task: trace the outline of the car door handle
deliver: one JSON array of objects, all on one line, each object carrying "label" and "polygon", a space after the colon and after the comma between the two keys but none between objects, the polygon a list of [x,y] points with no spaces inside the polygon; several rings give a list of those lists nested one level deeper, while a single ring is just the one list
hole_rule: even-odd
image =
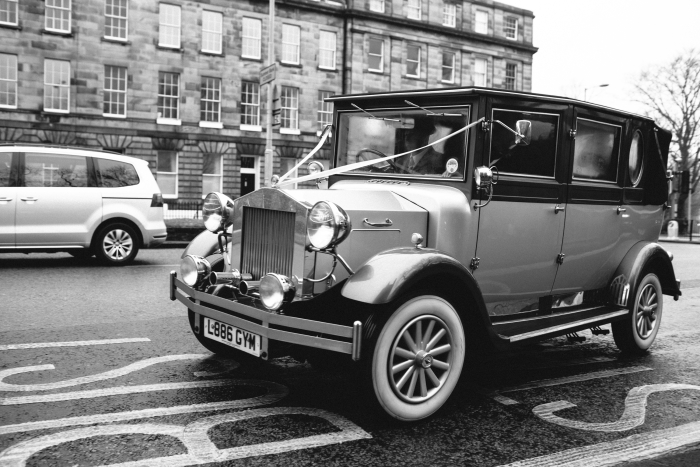
[{"label": "car door handle", "polygon": [[617,213],[618,215],[622,213],[627,211],[627,209],[625,208],[620,207],[622,206],[618,206],[617,209]]},{"label": "car door handle", "polygon": [[393,225],[393,223],[391,219],[387,218],[384,223],[376,223],[370,222],[368,218],[364,218],[363,221],[364,224],[375,227],[388,227]]},{"label": "car door handle", "polygon": [[565,207],[557,205],[554,207],[554,211],[556,215],[557,214],[560,212],[561,212],[565,211]]},{"label": "car door handle", "polygon": [[37,198],[31,197],[25,197],[21,198],[22,201],[26,201],[33,202],[38,200]]},{"label": "car door handle", "polygon": [[13,198],[2,197],[4,198],[0,198],[0,202],[7,202],[12,201]]}]

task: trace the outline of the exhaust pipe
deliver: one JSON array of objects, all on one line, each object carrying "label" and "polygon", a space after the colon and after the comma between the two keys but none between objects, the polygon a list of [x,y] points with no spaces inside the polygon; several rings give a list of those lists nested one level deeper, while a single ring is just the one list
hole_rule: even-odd
[{"label": "exhaust pipe", "polygon": [[247,280],[252,280],[252,275],[247,273],[243,274],[234,268],[231,272],[212,272],[209,277],[209,281],[212,286],[228,284],[238,287],[241,282]]},{"label": "exhaust pipe", "polygon": [[245,281],[241,281],[238,287],[240,292],[245,295],[249,295],[251,293],[258,291],[260,285],[260,281],[247,281],[243,280]]}]

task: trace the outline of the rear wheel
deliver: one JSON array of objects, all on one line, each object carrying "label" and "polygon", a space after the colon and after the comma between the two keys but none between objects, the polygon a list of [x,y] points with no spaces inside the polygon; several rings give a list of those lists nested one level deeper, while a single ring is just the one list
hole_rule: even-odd
[{"label": "rear wheel", "polygon": [[639,281],[634,298],[630,305],[630,314],[623,320],[612,324],[613,337],[618,348],[625,353],[640,355],[646,353],[653,343],[658,332],[663,310],[663,299],[660,281],[655,274],[649,273]]},{"label": "rear wheel", "polygon": [[372,357],[370,371],[373,393],[378,403],[390,416],[403,421],[413,421],[425,418],[433,414],[445,404],[457,384],[462,370],[465,354],[465,335],[460,318],[451,303],[441,297],[433,295],[421,295],[404,301],[389,318],[378,336]]},{"label": "rear wheel", "polygon": [[98,260],[104,264],[115,266],[122,266],[128,264],[134,260],[139,249],[138,237],[133,228],[126,224],[120,223],[114,223],[106,226],[99,231],[95,238],[93,246],[93,250]]}]

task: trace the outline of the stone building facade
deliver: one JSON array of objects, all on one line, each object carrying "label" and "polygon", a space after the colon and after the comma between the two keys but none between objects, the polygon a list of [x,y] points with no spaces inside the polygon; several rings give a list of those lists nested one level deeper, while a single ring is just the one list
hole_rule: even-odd
[{"label": "stone building facade", "polygon": [[[198,200],[215,188],[235,197],[263,185],[267,85],[260,85],[260,72],[268,63],[268,0],[0,0],[0,142],[33,142],[109,149],[148,160],[167,200]],[[530,91],[532,82],[532,12],[489,0],[348,0],[344,2],[304,0],[277,0],[275,33],[276,93],[279,97],[281,125],[274,130],[274,173],[286,172],[317,142],[318,132],[330,118],[332,107],[322,99],[333,94],[476,85]],[[320,157],[329,159],[328,149]]]}]

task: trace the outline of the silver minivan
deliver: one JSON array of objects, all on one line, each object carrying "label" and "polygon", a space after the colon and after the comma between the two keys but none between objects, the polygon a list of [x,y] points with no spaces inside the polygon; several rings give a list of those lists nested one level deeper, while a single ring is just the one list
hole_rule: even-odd
[{"label": "silver minivan", "polygon": [[141,247],[154,247],[163,243],[167,235],[163,214],[162,195],[146,161],[105,151],[17,143],[0,146],[0,252],[67,252],[77,257],[95,256],[106,265],[123,265],[132,262]]}]

